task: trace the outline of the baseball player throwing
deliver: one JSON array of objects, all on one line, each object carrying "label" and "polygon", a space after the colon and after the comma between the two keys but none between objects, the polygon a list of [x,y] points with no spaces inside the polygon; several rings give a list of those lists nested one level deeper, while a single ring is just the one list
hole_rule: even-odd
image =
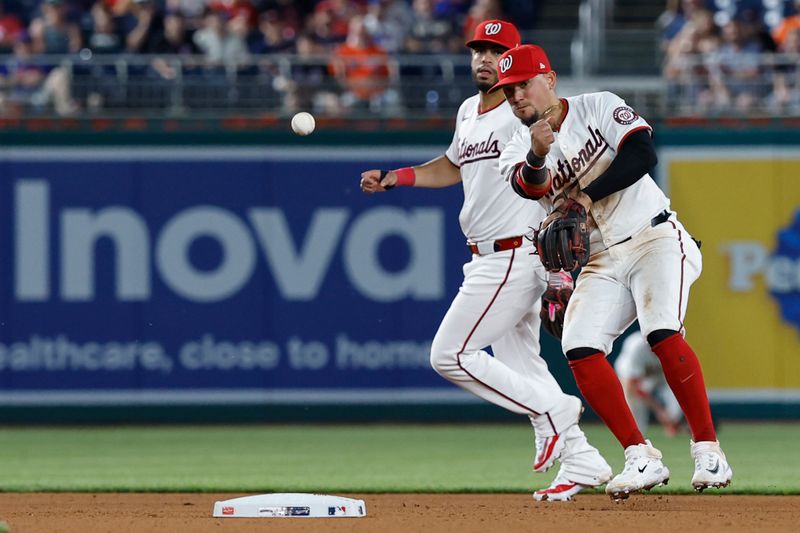
[{"label": "baseball player throwing", "polygon": [[[473,256],[464,267],[464,280],[432,343],[431,363],[434,369],[445,378],[482,398],[511,411],[529,416],[535,431],[536,455],[533,469],[543,473],[559,458],[562,466],[551,486],[534,493],[536,500],[567,500],[584,488],[602,485],[611,478],[611,469],[596,449],[588,443],[577,423],[583,406],[578,398],[564,394],[539,354],[540,300],[547,286],[547,275],[524,234],[544,220],[545,211],[514,194],[500,175],[498,165],[500,153],[519,124],[501,93],[489,94],[489,90],[497,80],[497,59],[504,51],[520,44],[519,33],[513,25],[505,21],[489,20],[478,25],[473,39],[466,43],[472,50],[471,69],[479,93],[463,102],[458,112],[453,140],[445,154],[422,165],[390,171],[368,170],[362,174],[361,187],[365,193],[383,192],[395,186],[438,188],[463,183],[465,199],[460,215],[460,223]],[[495,357],[483,350],[491,344]]]},{"label": "baseball player throwing", "polygon": [[643,437],[626,402],[620,382],[606,358],[615,340],[637,317],[644,336],[661,363],[667,381],[678,400],[692,432],[691,453],[696,467],[691,483],[699,492],[709,487],[725,487],[732,481],[732,471],[717,441],[698,357],[684,339],[683,323],[691,283],[697,279],[701,270],[700,248],[669,209],[671,204],[647,172],[657,163],[649,125],[619,97],[607,91],[559,99],[555,91],[557,78],[544,51],[539,46],[525,45],[506,51],[499,60],[499,81],[491,91],[502,90],[513,111],[523,122],[501,155],[501,173],[520,197],[535,199],[551,213],[536,236],[536,246],[546,269],[583,267],[566,311],[562,347],[583,396],[625,448],[625,467],[607,484],[606,490],[615,500],[669,481],[669,473],[660,452]]}]

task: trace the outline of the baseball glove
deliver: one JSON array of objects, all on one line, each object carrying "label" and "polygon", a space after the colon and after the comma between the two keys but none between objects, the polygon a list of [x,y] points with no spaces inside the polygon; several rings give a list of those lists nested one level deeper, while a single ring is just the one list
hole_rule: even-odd
[{"label": "baseball glove", "polygon": [[587,264],[589,256],[589,231],[588,218],[585,208],[575,200],[570,198],[561,203],[551,215],[549,224],[534,232],[534,241],[538,254],[543,265],[548,271],[555,272],[562,270],[570,272]]},{"label": "baseball glove", "polygon": [[540,320],[545,330],[554,337],[560,340],[562,336],[565,314],[568,302],[573,292],[573,281],[571,275],[562,271],[558,273],[551,273],[547,288],[542,297],[542,306],[540,312]]}]

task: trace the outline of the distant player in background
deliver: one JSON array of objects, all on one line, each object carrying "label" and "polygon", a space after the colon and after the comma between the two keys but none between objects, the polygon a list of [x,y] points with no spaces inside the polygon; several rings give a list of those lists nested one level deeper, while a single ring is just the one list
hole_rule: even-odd
[{"label": "distant player in background", "polygon": [[[459,219],[473,257],[464,267],[464,280],[432,343],[431,364],[440,375],[482,398],[511,411],[529,416],[535,431],[536,456],[533,470],[544,473],[558,458],[562,465],[551,486],[533,493],[536,500],[567,500],[584,488],[602,485],[611,478],[611,469],[596,449],[589,444],[577,423],[583,408],[578,398],[564,394],[539,353],[540,316],[541,300],[548,286],[548,278],[526,235],[532,227],[538,227],[545,215],[542,209],[516,195],[500,175],[498,164],[501,151],[519,124],[501,93],[491,95],[487,92],[497,80],[497,59],[505,51],[520,44],[519,32],[511,23],[490,19],[478,25],[473,39],[466,43],[472,50],[471,68],[479,93],[465,101],[458,111],[452,143],[444,155],[422,165],[389,171],[371,170],[362,173],[361,188],[366,193],[383,192],[396,186],[440,188],[463,183],[464,202]],[[563,276],[555,275],[552,293],[561,289],[565,280]],[[495,357],[483,350],[490,344]],[[564,273],[571,287],[572,279]]]},{"label": "distant player in background", "polygon": [[627,403],[630,407],[639,428],[643,434],[647,433],[651,412],[668,436],[676,436],[681,430],[682,412],[678,402],[668,385],[660,362],[640,332],[636,331],[626,338],[614,364],[614,368],[621,382]]}]

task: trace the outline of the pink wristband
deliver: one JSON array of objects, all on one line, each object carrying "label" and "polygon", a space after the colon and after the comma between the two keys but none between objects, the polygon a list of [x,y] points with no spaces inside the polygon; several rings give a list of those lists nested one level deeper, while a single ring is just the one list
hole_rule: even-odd
[{"label": "pink wristband", "polygon": [[405,167],[394,170],[397,176],[396,186],[414,186],[416,180],[416,176],[413,167]]}]

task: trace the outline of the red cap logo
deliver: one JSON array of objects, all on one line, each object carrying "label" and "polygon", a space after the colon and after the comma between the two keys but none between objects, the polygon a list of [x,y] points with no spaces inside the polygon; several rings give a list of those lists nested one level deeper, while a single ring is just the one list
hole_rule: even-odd
[{"label": "red cap logo", "polygon": [[508,57],[503,57],[503,58],[499,63],[499,67],[500,71],[504,73],[506,72],[512,67],[513,63],[513,57],[511,56],[506,56]]},{"label": "red cap logo", "polygon": [[541,47],[534,45],[523,45],[507,50],[498,60],[499,70],[498,77],[499,81],[491,88],[489,92],[493,92],[505,86],[525,81],[534,77],[539,74],[550,72],[552,70],[548,59],[545,52]]},{"label": "red cap logo", "polygon": [[505,48],[509,49],[519,45],[521,40],[518,30],[512,23],[500,20],[486,20],[477,25],[472,39],[466,43],[466,46],[471,47],[476,44],[482,42],[486,42],[499,45]]}]

